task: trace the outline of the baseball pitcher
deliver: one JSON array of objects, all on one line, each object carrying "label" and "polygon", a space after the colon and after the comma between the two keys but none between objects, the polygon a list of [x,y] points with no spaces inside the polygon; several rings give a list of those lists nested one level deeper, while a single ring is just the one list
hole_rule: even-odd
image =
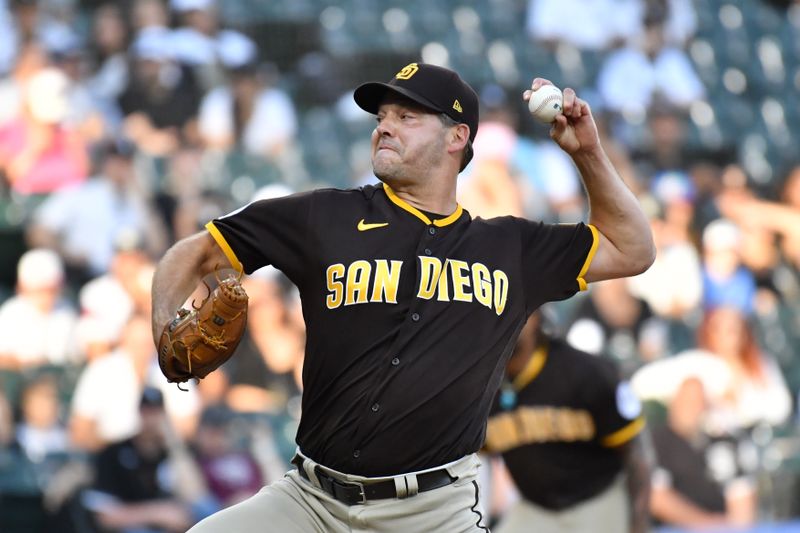
[{"label": "baseball pitcher", "polygon": [[[349,190],[323,189],[252,203],[208,223],[205,231],[176,243],[160,261],[153,282],[153,332],[156,339],[175,321],[175,312],[202,279],[221,264],[248,273],[268,264],[278,268],[299,287],[307,330],[301,422],[296,439],[295,469],[248,500],[203,520],[192,532],[439,532],[486,531],[485,522],[478,509],[477,459],[475,454],[483,444],[487,418],[506,363],[526,318],[544,302],[568,298],[595,280],[639,274],[653,262],[654,246],[646,218],[605,155],[589,106],[570,89],[564,90],[563,109],[552,122],[551,138],[572,157],[582,175],[592,211],[588,224],[550,225],[518,218],[474,219],[456,201],[456,178],[470,160],[480,115],[477,93],[452,70],[416,62],[400,69],[388,83],[368,82],[355,89],[355,103],[375,116],[371,155],[374,174],[382,183]],[[205,352],[199,343],[221,341],[221,352],[231,345],[222,315],[206,312],[205,337],[198,332],[182,344],[173,338],[164,356],[181,358],[179,377],[187,375],[192,354]],[[522,99],[550,81],[536,78]],[[231,301],[241,302],[239,291],[231,289]]]}]

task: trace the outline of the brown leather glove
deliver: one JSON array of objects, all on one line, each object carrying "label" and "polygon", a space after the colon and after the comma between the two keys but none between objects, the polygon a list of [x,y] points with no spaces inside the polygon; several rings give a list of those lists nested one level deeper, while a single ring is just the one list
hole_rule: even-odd
[{"label": "brown leather glove", "polygon": [[189,310],[181,308],[178,312],[176,318],[166,325],[161,335],[158,346],[158,359],[161,370],[169,382],[183,383],[192,378],[202,379],[229,359],[243,336],[247,315],[248,297],[240,283],[240,277],[231,276],[219,280],[219,284],[199,306]]}]

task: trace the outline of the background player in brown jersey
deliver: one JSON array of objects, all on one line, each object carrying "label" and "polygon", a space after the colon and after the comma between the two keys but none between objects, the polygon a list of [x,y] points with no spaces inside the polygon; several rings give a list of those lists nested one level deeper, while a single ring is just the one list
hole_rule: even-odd
[{"label": "background player in brown jersey", "polygon": [[486,452],[502,454],[502,461],[497,461],[493,478],[502,484],[506,470],[519,494],[519,500],[511,506],[496,529],[496,533],[517,533],[527,531],[542,533],[591,533],[601,531],[642,533],[648,530],[648,506],[650,479],[650,462],[645,453],[641,405],[627,382],[621,380],[612,360],[576,350],[560,339],[547,334],[542,326],[541,312],[536,311],[523,329],[507,368],[506,377],[495,400],[487,427]]},{"label": "background player in brown jersey", "polygon": [[[654,246],[646,218],[604,153],[589,106],[569,88],[564,90],[563,112],[554,121],[550,137],[572,158],[583,177],[591,211],[589,224],[550,225],[518,218],[473,219],[455,200],[458,174],[469,162],[478,125],[478,99],[475,91],[450,69],[414,62],[401,69],[388,83],[364,83],[353,93],[357,104],[378,118],[372,136],[372,164],[375,176],[383,183],[350,190],[319,190],[253,203],[207,224],[208,230],[174,244],[161,261],[153,279],[153,330],[156,338],[202,278],[222,264],[249,272],[273,264],[298,286],[307,330],[303,378],[302,416],[297,435],[296,469],[252,498],[208,518],[191,531],[348,531],[461,532],[487,529],[478,510],[477,455],[483,442],[486,419],[507,358],[527,317],[544,302],[568,298],[593,281],[637,274],[647,269],[654,259]],[[522,99],[549,81],[536,78]]]}]

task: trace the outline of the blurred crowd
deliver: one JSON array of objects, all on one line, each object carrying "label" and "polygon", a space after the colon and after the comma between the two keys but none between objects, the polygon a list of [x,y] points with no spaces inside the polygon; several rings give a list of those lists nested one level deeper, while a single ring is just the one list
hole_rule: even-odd
[{"label": "blurred crowd", "polygon": [[[297,101],[314,54],[295,70],[279,69],[250,27],[225,23],[214,0],[0,0],[0,467],[0,531],[183,531],[193,522],[252,493],[287,469],[299,416],[304,328],[298,293],[280,273],[267,267],[244,280],[251,304],[246,335],[231,362],[183,392],[167,384],[159,372],[149,326],[150,284],[155,263],[170,244],[201,229],[205,222],[250,201],[338,183],[310,164],[308,154],[331,146],[315,132],[361,136],[349,149],[348,186],[374,181],[364,147],[373,123],[351,103],[350,90],[363,79],[358,70],[324,114]],[[515,5],[526,15],[517,21],[526,45],[571,66],[570,54],[592,58],[595,74],[575,89],[591,103],[607,152],[648,213],[658,249],[657,263],[641,277],[598,283],[587,292],[552,307],[553,319],[571,345],[616,360],[646,405],[657,451],[652,512],[662,524],[676,523],[660,496],[677,491],[706,512],[762,520],[800,517],[800,421],[800,161],[775,162],[775,180],[755,180],[746,152],[696,142],[696,115],[709,93],[689,49],[701,23],[692,0],[532,0],[488,3],[498,10]],[[498,79],[485,83],[463,75],[479,89],[482,108],[474,159],[459,180],[460,203],[474,216],[519,215],[555,223],[585,219],[586,203],[575,166],[525,114],[520,87]],[[758,6],[790,21],[800,42],[800,3],[775,1]],[[685,444],[709,475],[689,480],[674,457],[686,455]],[[432,62],[450,57],[429,46],[413,55]],[[316,129],[333,112],[348,129]],[[334,12],[320,3],[319,25],[331,29]],[[453,4],[458,31],[465,23],[463,4]],[[388,79],[401,65],[385,63],[380,72]],[[756,501],[748,515],[737,502]],[[395,12],[383,26],[404,22]],[[202,301],[206,289],[200,287],[192,299]],[[480,61],[499,62],[497,53]]]}]

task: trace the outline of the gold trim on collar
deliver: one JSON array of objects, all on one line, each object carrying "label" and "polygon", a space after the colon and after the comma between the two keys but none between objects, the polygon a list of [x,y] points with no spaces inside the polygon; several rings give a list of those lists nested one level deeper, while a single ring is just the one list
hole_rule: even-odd
[{"label": "gold trim on collar", "polygon": [[431,221],[429,217],[422,212],[399,197],[397,195],[388,184],[384,183],[383,186],[386,193],[390,200],[398,206],[408,212],[412,214],[421,220],[427,225],[435,225],[438,227],[446,226],[453,223],[461,216],[463,209],[461,205],[457,204],[456,210],[450,215],[444,218]]},{"label": "gold trim on collar", "polygon": [[520,391],[537,377],[546,363],[548,350],[548,344],[541,345],[536,349],[524,368],[514,379],[512,385],[515,391]]}]

